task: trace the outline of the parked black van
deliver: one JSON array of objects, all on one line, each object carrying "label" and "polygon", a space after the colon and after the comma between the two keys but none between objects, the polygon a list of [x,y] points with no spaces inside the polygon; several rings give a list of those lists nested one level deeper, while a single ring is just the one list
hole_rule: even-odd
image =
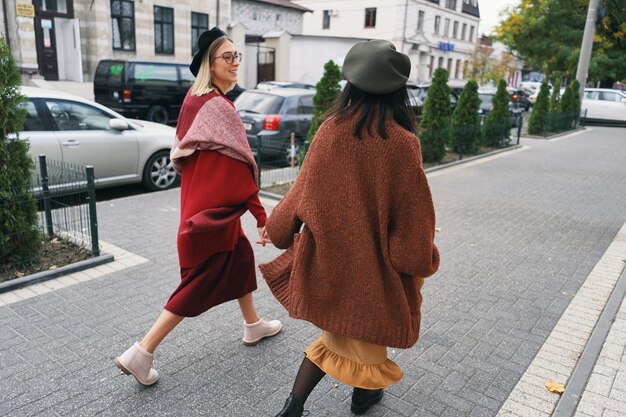
[{"label": "parked black van", "polygon": [[110,108],[127,117],[133,117],[160,123],[166,123],[177,120],[185,95],[195,79],[189,69],[188,64],[144,61],[118,60],[101,60],[96,69],[94,80],[94,93],[95,101]]}]

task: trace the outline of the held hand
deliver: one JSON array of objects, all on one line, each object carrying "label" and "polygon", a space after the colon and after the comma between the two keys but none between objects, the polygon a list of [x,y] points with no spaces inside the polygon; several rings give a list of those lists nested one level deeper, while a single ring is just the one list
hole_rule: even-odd
[{"label": "held hand", "polygon": [[268,235],[265,227],[261,228],[256,228],[258,229],[259,237],[259,241],[255,242],[258,244],[262,244],[260,245],[264,246],[268,243],[272,243]]}]

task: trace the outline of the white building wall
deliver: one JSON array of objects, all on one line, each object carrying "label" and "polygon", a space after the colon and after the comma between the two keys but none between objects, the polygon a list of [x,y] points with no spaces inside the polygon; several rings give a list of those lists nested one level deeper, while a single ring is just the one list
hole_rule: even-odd
[{"label": "white building wall", "polygon": [[[341,66],[344,58],[351,47],[356,43],[363,40],[358,38],[338,38],[307,36],[295,36],[291,38],[290,53],[291,61],[289,71],[289,80],[307,83],[315,85],[323,76],[324,66],[329,60],[333,60],[337,64]],[[311,53],[311,51],[316,51],[316,53]]]},{"label": "white building wall", "polygon": [[[479,18],[462,12],[463,0],[457,0],[455,10],[447,9],[443,0],[437,4],[427,0],[373,0],[366,2],[358,0],[348,0],[332,2],[321,2],[314,0],[295,0],[295,2],[314,11],[304,15],[303,28],[304,34],[333,36],[349,36],[373,39],[385,39],[394,43],[397,49],[409,55],[412,65],[410,80],[414,82],[426,82],[432,78],[432,72],[440,66],[447,68],[450,59],[450,85],[461,85],[467,80],[463,71],[464,66],[471,61],[477,43]],[[365,28],[365,7],[376,7],[376,28]],[[323,20],[324,10],[332,10],[329,29],[323,29]],[[453,45],[454,51],[449,51],[440,47],[440,41]],[[419,10],[424,12],[422,28],[418,31],[418,22]],[[436,15],[441,18],[438,34],[434,32]],[[458,22],[457,38],[453,36],[454,22]],[[446,19],[450,21],[447,37],[444,33]],[[461,39],[464,23],[466,26],[465,39]],[[470,27],[474,27],[472,39],[469,39]],[[431,70],[431,59],[434,66]]]},{"label": "white building wall", "polygon": [[248,30],[248,35],[262,35],[267,32],[273,30],[285,30],[292,34],[301,34],[303,22],[303,11],[284,7],[274,6],[270,4],[257,2],[249,0],[232,0],[232,6],[231,17],[232,21],[243,23]]}]

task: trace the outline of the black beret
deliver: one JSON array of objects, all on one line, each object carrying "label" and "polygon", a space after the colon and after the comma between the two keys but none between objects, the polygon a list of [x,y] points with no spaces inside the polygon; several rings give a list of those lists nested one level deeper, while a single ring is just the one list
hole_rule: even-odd
[{"label": "black beret", "polygon": [[357,43],[348,51],[343,64],[343,72],[345,79],[362,91],[371,94],[387,94],[399,89],[405,85],[410,74],[411,62],[407,55],[397,51],[395,47],[391,42],[383,40],[372,40]]},{"label": "black beret", "polygon": [[198,51],[194,56],[189,68],[193,75],[197,76],[199,69],[201,65],[203,56],[208,49],[212,42],[219,38],[224,36],[228,36],[227,34],[217,27],[213,27],[212,29],[202,32],[199,37],[197,41],[198,47]]}]

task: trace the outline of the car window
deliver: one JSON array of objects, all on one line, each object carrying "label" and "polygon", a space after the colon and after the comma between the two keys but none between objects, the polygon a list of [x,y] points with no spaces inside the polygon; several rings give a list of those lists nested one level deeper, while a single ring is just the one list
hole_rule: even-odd
[{"label": "car window", "polygon": [[617,93],[607,92],[603,92],[602,95],[602,100],[607,101],[616,102],[620,102],[620,97]]},{"label": "car window", "polygon": [[299,103],[298,110],[299,114],[313,115],[313,96],[304,96],[300,98]]},{"label": "car window", "polygon": [[598,91],[586,91],[585,94],[586,98],[593,100],[599,100],[600,98],[600,92]]},{"label": "car window", "polygon": [[35,105],[32,101],[28,100],[25,104],[24,107],[27,113],[27,117],[26,117],[23,130],[26,131],[42,131],[46,130],[43,121],[38,112]]},{"label": "car window", "polygon": [[98,65],[96,69],[94,81],[95,84],[99,84],[111,86],[118,86],[122,84],[123,77],[124,63],[117,61],[101,61]]},{"label": "car window", "polygon": [[159,82],[178,82],[177,66],[173,65],[156,64],[144,63],[136,63],[131,65],[130,76],[129,78],[133,81],[143,83],[147,81],[147,80]]},{"label": "car window", "polygon": [[284,98],[279,96],[257,92],[245,91],[237,98],[234,104],[238,111],[246,111],[261,114],[278,114],[284,101]]},{"label": "car window", "polygon": [[59,130],[67,131],[72,130],[110,130],[109,122],[113,117],[99,109],[95,107],[82,103],[66,100],[62,100],[46,99],[45,102]]}]

